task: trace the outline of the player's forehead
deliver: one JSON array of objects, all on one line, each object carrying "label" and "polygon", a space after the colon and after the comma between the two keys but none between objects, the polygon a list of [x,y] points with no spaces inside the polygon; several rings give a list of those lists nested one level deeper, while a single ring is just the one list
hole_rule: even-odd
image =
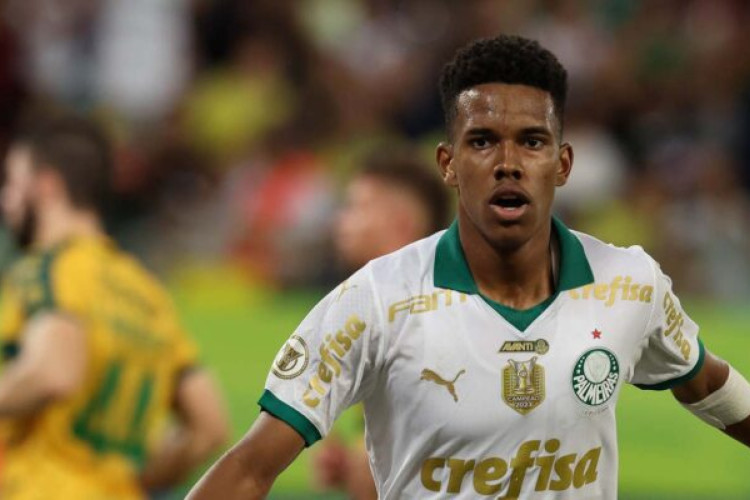
[{"label": "player's forehead", "polygon": [[461,92],[456,99],[456,108],[455,131],[460,134],[477,129],[515,129],[534,128],[543,127],[553,132],[556,128],[557,118],[555,112],[554,102],[550,93],[538,88],[519,84],[487,83],[468,88]]}]

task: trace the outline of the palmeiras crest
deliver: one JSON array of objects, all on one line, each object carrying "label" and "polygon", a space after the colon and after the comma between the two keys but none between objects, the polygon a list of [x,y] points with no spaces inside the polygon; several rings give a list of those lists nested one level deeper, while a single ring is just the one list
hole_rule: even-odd
[{"label": "palmeiras crest", "polygon": [[502,395],[505,403],[520,414],[525,415],[541,404],[545,397],[545,380],[544,369],[537,361],[539,357],[535,356],[525,361],[508,360],[508,364],[502,370]]}]

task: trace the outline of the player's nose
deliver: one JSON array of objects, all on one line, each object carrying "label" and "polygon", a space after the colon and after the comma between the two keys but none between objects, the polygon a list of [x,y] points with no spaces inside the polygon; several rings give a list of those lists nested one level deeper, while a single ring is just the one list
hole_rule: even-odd
[{"label": "player's nose", "polygon": [[497,149],[497,154],[493,169],[493,175],[496,181],[507,177],[516,180],[520,180],[522,176],[523,171],[518,157],[515,153],[514,145],[509,141],[503,141]]}]

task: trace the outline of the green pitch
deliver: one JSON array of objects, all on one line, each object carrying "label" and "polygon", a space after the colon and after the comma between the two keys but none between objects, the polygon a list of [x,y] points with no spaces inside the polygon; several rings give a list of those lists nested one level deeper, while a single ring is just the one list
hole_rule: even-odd
[{"label": "green pitch", "polygon": [[[643,391],[627,386],[622,393],[618,414],[620,453],[620,499],[750,499],[750,451],[697,419],[681,408],[668,393]],[[177,303],[186,325],[196,336],[201,346],[205,363],[211,367],[224,389],[236,439],[241,436],[258,414],[257,400],[261,393],[270,364],[280,346],[320,296],[314,292],[277,295],[249,292],[240,288],[223,287],[218,295],[191,292],[183,283],[177,290]],[[702,328],[702,338],[708,349],[726,359],[746,375],[750,375],[750,312],[742,312],[742,307],[724,308],[703,304],[688,304],[687,309]],[[278,479],[272,499],[337,498],[331,495],[313,495],[308,472],[308,462],[311,451],[305,451],[297,462]]]}]

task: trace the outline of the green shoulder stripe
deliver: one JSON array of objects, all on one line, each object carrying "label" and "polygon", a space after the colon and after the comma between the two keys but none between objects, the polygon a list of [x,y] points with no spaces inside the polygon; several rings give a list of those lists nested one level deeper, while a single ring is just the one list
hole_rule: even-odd
[{"label": "green shoulder stripe", "polygon": [[265,390],[258,403],[264,411],[285,422],[297,431],[303,438],[307,447],[321,439],[321,435],[317,428],[301,413],[287,404],[280,400],[272,393],[268,390]]},{"label": "green shoulder stripe", "polygon": [[67,246],[67,243],[60,244],[38,256],[39,260],[36,275],[31,278],[28,283],[24,283],[24,303],[27,316],[31,316],[41,311],[50,310],[55,308],[57,304],[55,298],[52,277],[53,266],[57,258]]},{"label": "green shoulder stripe", "polygon": [[670,389],[688,381],[695,377],[703,366],[705,355],[705,348],[700,338],[698,338],[699,350],[699,355],[695,365],[689,372],[679,377],[656,384],[634,384],[637,388],[644,390],[654,390],[658,391]]}]

